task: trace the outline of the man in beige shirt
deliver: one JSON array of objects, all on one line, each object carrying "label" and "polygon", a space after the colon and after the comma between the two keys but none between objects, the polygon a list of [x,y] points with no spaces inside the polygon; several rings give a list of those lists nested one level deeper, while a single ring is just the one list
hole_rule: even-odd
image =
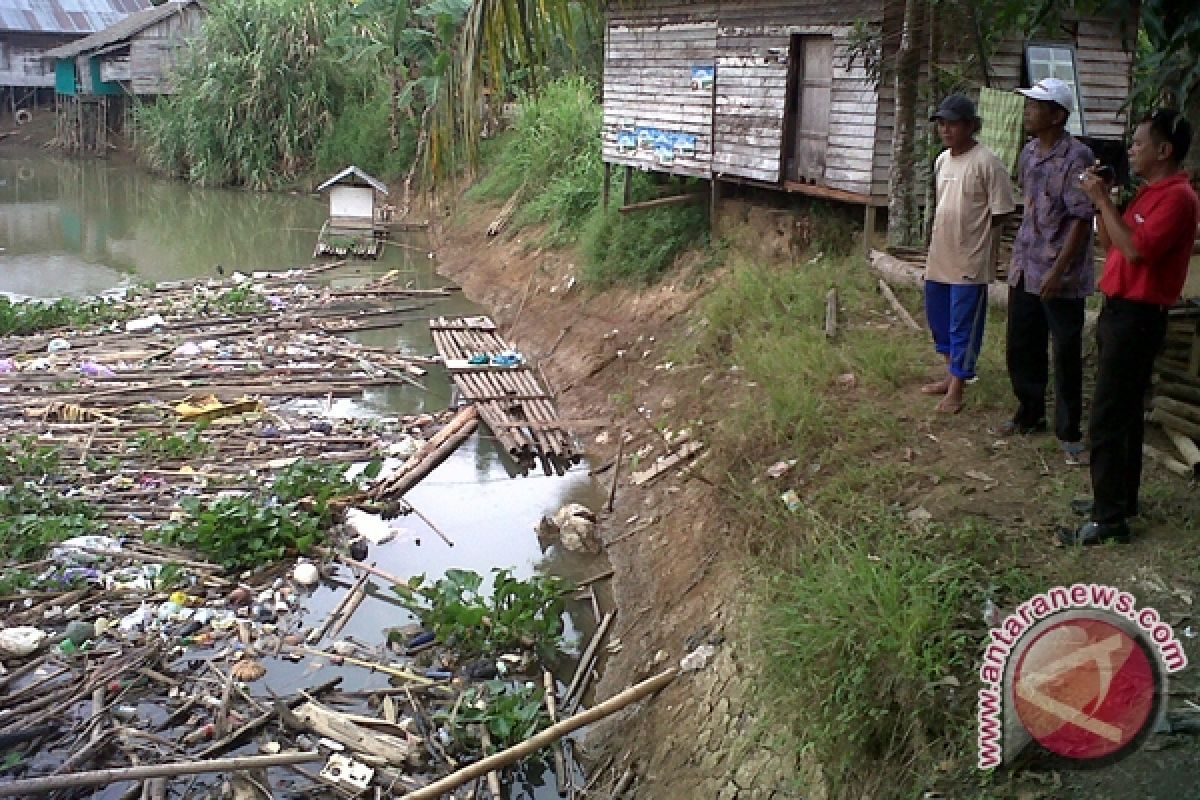
[{"label": "man in beige shirt", "polygon": [[933,116],[946,149],[935,159],[936,205],[925,278],[925,304],[927,318],[937,350],[946,360],[946,376],[921,388],[923,393],[943,396],[936,409],[942,413],[956,413],[962,409],[965,383],[973,379],[982,343],[986,318],[988,285],[993,279],[999,220],[1016,209],[1009,172],[993,153],[974,139],[980,125],[973,102],[961,94],[947,97]]}]

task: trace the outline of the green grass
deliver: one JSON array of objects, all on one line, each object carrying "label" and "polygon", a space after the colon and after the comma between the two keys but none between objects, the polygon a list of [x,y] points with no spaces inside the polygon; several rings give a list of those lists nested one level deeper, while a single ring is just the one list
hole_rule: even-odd
[{"label": "green grass", "polygon": [[[565,78],[551,84],[540,94],[523,98],[512,127],[484,152],[485,175],[468,193],[468,200],[497,204],[519,197],[510,230],[515,232],[536,225],[543,226],[540,244],[559,248],[579,242],[584,256],[583,282],[598,288],[616,285],[645,285],[655,282],[684,251],[708,245],[708,221],[706,204],[670,207],[623,216],[613,208],[601,209],[604,168],[602,157],[602,110],[593,84],[579,78]],[[661,196],[656,177],[636,171],[630,191],[634,203]],[[624,170],[617,169],[612,187],[613,201],[624,196]]]},{"label": "green grass", "polygon": [[[779,719],[786,721],[820,764],[835,797],[852,783],[861,785],[864,761],[890,768],[926,764],[932,756],[929,742],[943,738],[955,725],[960,710],[948,705],[932,685],[968,665],[973,645],[961,630],[960,616],[972,595],[973,564],[950,558],[930,558],[904,532],[902,519],[880,507],[848,528],[831,524],[814,515],[798,524],[810,526],[810,542],[798,564],[763,567],[755,584],[751,649],[760,655],[763,694]],[[894,787],[905,779],[893,774],[887,779]]]}]

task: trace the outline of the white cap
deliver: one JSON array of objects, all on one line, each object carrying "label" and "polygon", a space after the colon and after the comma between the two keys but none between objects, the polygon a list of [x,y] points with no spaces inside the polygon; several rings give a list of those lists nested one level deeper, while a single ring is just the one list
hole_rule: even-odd
[{"label": "white cap", "polygon": [[1015,89],[1018,93],[1035,100],[1054,102],[1070,113],[1074,111],[1074,92],[1069,84],[1060,79],[1054,78],[1045,78],[1035,83],[1030,89]]}]

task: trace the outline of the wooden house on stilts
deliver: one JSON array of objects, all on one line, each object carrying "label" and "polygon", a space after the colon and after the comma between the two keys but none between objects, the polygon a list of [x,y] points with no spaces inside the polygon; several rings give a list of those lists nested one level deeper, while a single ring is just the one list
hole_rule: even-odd
[{"label": "wooden house on stilts", "polygon": [[[896,111],[895,66],[904,20],[905,0],[857,0],[836,4],[814,0],[610,0],[606,8],[603,150],[608,187],[613,166],[709,179],[715,203],[722,185],[742,184],[862,205],[868,230],[874,230],[876,209],[888,207]],[[995,134],[1018,144],[1022,141],[1019,95],[1006,105],[1004,95],[1048,75],[1063,78],[1075,86],[1082,113],[1073,115],[1074,132],[1110,146],[1126,133],[1125,105],[1132,83],[1132,56],[1137,40],[1136,19],[1069,16],[1031,35],[1013,34],[984,50],[982,32],[989,22],[977,18],[971,4],[931,4],[916,35],[921,46],[921,94],[916,115],[919,134],[938,100],[927,87],[956,82],[978,96],[984,86],[1006,109],[986,124],[1007,126]]]},{"label": "wooden house on stilts", "polygon": [[91,152],[107,155],[110,137],[130,130],[129,120],[134,103],[172,92],[171,71],[178,62],[185,47],[199,36],[205,12],[200,0],[168,0],[162,4],[132,14],[99,32],[45,52],[45,58],[53,62],[58,113],[57,142],[70,152]]},{"label": "wooden house on stilts", "polygon": [[151,0],[89,0],[85,3],[74,0],[0,0],[0,112],[6,112],[14,123],[21,124],[31,119],[34,111],[52,104],[54,97],[55,75],[54,64],[43,57],[48,50],[80,39],[117,23],[132,13],[151,8]]}]

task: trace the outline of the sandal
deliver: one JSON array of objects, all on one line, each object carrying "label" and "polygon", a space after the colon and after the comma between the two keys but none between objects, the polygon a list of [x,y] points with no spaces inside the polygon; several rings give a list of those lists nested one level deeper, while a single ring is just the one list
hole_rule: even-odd
[{"label": "sandal", "polygon": [[1082,441],[1078,442],[1070,442],[1060,441],[1060,447],[1064,455],[1067,465],[1074,466],[1086,465],[1089,461],[1088,456],[1088,450]]}]

